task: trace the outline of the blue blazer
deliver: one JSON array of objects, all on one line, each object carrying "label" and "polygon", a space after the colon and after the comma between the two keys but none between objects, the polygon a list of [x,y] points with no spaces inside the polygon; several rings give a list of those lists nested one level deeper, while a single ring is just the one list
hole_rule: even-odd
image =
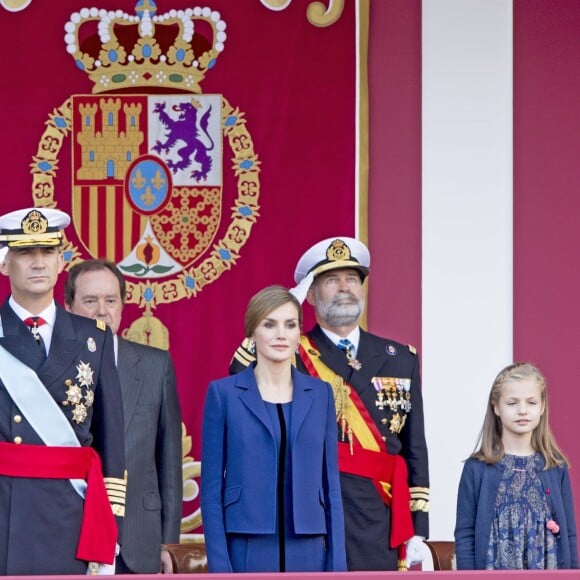
[{"label": "blue blazer", "polygon": [[[255,380],[254,369],[252,365],[240,373],[212,382],[208,387],[203,418],[202,472],[201,477],[201,505],[209,568],[210,572],[233,572],[227,548],[226,533],[274,534],[276,530],[276,501],[277,447],[269,416]],[[297,371],[292,368],[293,394],[291,418],[288,432],[292,459],[292,470],[293,526],[296,534],[327,534],[327,552],[326,571],[345,571],[344,522],[339,478],[336,441],[337,432],[333,392],[328,384]]]},{"label": "blue blazer", "polygon": [[[486,569],[486,556],[497,494],[503,471],[497,464],[489,464],[471,457],[465,462],[460,482],[457,503],[457,515],[455,533],[455,548],[458,569]],[[539,471],[539,476],[550,503],[554,518],[560,528],[557,538],[558,569],[579,568],[578,560],[576,530],[573,501],[569,473],[566,466]]]}]

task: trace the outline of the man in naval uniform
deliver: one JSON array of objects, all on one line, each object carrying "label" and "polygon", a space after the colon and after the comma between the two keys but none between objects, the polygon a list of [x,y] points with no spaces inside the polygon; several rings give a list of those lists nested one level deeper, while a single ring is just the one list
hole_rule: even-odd
[{"label": "man in naval uniform", "polygon": [[59,274],[65,266],[62,253],[63,229],[71,222],[68,215],[56,209],[28,208],[0,216],[0,242],[5,252],[0,271],[9,278],[11,294],[0,310],[0,575],[43,575],[112,573],[115,554],[118,549],[118,526],[124,513],[125,491],[126,486],[121,391],[115,366],[112,334],[104,323],[71,314],[54,301],[53,292]]},{"label": "man in naval uniform", "polygon": [[[365,332],[359,325],[365,306],[364,281],[369,272],[370,255],[365,245],[353,238],[337,237],[323,240],[310,248],[300,258],[295,271],[296,286],[292,291],[301,302],[305,299],[314,307],[317,325],[302,338],[295,362],[300,370],[329,382],[334,389],[338,429],[339,463],[345,522],[348,570],[405,570],[409,565],[422,561],[427,552],[422,540],[428,535],[429,477],[418,357],[415,348]],[[237,372],[254,360],[249,341],[245,340],[234,356],[229,372]]]}]

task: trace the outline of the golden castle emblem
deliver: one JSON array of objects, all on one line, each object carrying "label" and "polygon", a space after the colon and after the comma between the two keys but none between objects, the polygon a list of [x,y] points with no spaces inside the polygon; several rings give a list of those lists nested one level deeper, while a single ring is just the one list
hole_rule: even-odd
[{"label": "golden castle emblem", "polygon": [[[122,112],[125,130],[121,132],[119,118],[121,106],[121,100],[117,98],[101,98],[98,104],[85,104],[79,106],[79,113],[85,120],[76,138],[81,147],[82,159],[76,176],[82,179],[100,179],[103,168],[109,159],[119,160],[117,169],[120,173],[125,174],[130,164],[130,159],[138,156],[140,146],[144,140],[144,134],[139,125],[139,114],[142,108],[138,105],[132,104],[125,105]],[[97,134],[95,130],[98,120],[102,126],[104,119],[111,119],[107,126],[107,131]]]}]

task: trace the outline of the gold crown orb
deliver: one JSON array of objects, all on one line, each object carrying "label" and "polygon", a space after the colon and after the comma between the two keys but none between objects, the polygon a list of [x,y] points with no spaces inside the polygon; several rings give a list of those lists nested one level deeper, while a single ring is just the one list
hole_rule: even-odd
[{"label": "gold crown orb", "polygon": [[201,93],[200,83],[208,70],[212,68],[223,49],[226,38],[226,24],[221,18],[220,13],[207,7],[196,7],[183,10],[172,10],[158,16],[155,0],[138,0],[133,16],[120,10],[112,11],[94,8],[84,8],[72,14],[65,27],[65,40],[67,51],[73,58],[78,68],[86,72],[93,83],[93,93],[132,89],[140,90],[154,88],[166,91]]}]

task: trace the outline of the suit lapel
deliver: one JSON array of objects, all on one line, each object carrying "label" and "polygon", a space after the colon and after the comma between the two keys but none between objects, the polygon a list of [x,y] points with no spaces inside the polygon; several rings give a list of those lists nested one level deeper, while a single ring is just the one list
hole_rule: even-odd
[{"label": "suit lapel", "polygon": [[345,355],[325,334],[317,324],[309,334],[314,341],[319,350],[321,359],[327,366],[342,377],[360,393],[367,388],[372,388],[371,380],[383,365],[386,354],[377,349],[376,344],[370,339],[370,335],[361,328],[357,357],[362,366],[358,371],[349,366]]},{"label": "suit lapel", "polygon": [[353,369],[349,366],[344,352],[337,347],[323,332],[319,325],[316,325],[312,331],[309,334],[313,340],[319,351],[321,360],[328,366],[343,377],[349,376]]},{"label": "suit lapel", "polygon": [[29,367],[37,371],[43,363],[45,358],[41,350],[38,346],[31,332],[21,321],[6,301],[0,310],[2,329],[2,337],[0,337],[0,344],[9,352]]},{"label": "suit lapel", "polygon": [[303,422],[307,415],[312,405],[312,397],[309,392],[312,388],[307,382],[302,374],[292,368],[293,393],[292,410],[290,421],[290,446],[294,447],[297,435]]},{"label": "suit lapel", "polygon": [[56,307],[56,314],[55,325],[52,333],[50,350],[49,355],[41,369],[43,381],[48,384],[58,378],[67,367],[75,360],[82,345],[78,340],[72,321],[70,314],[57,304]]},{"label": "suit lapel", "polygon": [[137,349],[128,341],[118,337],[118,370],[121,387],[123,405],[123,409],[125,414],[125,432],[128,428],[133,414],[137,405],[144,382],[144,378],[140,363],[140,355]]},{"label": "suit lapel", "polygon": [[236,386],[240,391],[240,400],[248,410],[251,413],[267,428],[272,437],[274,437],[273,430],[268,412],[259,392],[254,373],[254,364],[236,375]]},{"label": "suit lapel", "polygon": [[[258,389],[252,365],[237,375],[236,387],[240,390],[240,399],[246,407],[268,430],[274,438],[274,433],[270,418]],[[312,397],[309,393],[311,389],[304,377],[296,369],[292,368],[293,393],[291,418],[290,425],[290,437],[291,445],[294,445],[297,434],[312,405]]]},{"label": "suit lapel", "polygon": [[387,356],[386,351],[380,349],[377,342],[373,341],[368,333],[361,329],[359,345],[357,357],[363,366],[358,373],[358,383],[368,385],[371,383],[372,377],[376,376],[379,370],[384,366]]}]

